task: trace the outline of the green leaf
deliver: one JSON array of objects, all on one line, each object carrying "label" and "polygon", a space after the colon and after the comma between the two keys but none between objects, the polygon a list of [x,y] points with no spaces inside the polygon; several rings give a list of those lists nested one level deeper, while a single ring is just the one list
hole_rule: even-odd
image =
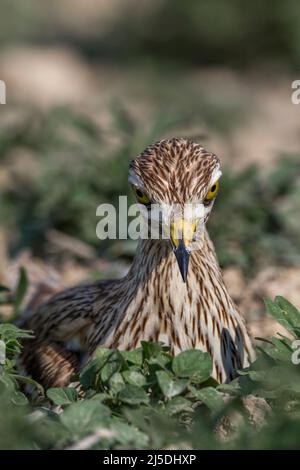
[{"label": "green leaf", "polygon": [[292,348],[286,343],[286,340],[281,339],[274,337],[273,336],[272,341],[272,342],[274,346],[268,349],[267,352],[269,356],[276,360],[290,363],[291,361],[292,356],[293,352]]},{"label": "green leaf", "polygon": [[133,446],[140,449],[146,447],[149,441],[149,437],[144,433],[137,429],[135,427],[123,422],[119,419],[114,418],[110,428],[115,434],[114,439],[118,442],[124,446]]},{"label": "green leaf", "polygon": [[[170,348],[162,343],[155,343],[142,341],[143,355],[144,359],[152,366],[159,366],[157,367],[160,368],[165,369],[170,362],[171,358],[169,352]],[[156,369],[156,367],[153,367],[152,371]]]},{"label": "green leaf", "polygon": [[10,399],[12,403],[18,406],[24,406],[28,404],[28,400],[27,398],[22,392],[14,390],[11,394]]},{"label": "green leaf", "polygon": [[2,323],[4,324],[0,324],[0,337],[3,341],[7,341],[11,339],[26,338],[31,338],[33,337],[32,332],[28,330],[24,330],[19,328],[13,324],[7,323]]},{"label": "green leaf", "polygon": [[163,353],[160,354],[154,357],[150,357],[148,361],[149,364],[152,365],[156,365],[163,369],[166,369],[171,361],[171,358],[167,355]]},{"label": "green leaf", "polygon": [[198,399],[202,401],[209,409],[213,411],[217,411],[224,406],[224,402],[221,393],[216,390],[215,388],[211,387],[206,387],[199,390],[194,388],[195,387],[191,387],[190,389],[194,396]]},{"label": "green leaf", "polygon": [[99,400],[100,402],[105,401],[112,398],[111,395],[110,395],[106,393],[94,393],[93,395],[89,395],[87,392],[86,397],[86,398],[94,400]]},{"label": "green leaf", "polygon": [[113,350],[112,349],[104,348],[97,348],[95,354],[95,358],[98,360],[99,368],[103,366],[106,362],[109,357],[113,352]]},{"label": "green leaf", "polygon": [[75,402],[77,400],[78,396],[76,389],[69,387],[63,387],[61,388],[49,388],[46,393],[47,397],[56,405],[68,405]]},{"label": "green leaf", "polygon": [[118,372],[115,372],[111,377],[108,382],[109,387],[111,391],[115,394],[117,394],[120,390],[124,388],[125,384],[122,374]]},{"label": "green leaf", "polygon": [[281,308],[290,324],[297,328],[300,328],[300,312],[287,300],[283,297],[278,295],[275,299],[276,304]]},{"label": "green leaf", "polygon": [[99,370],[99,366],[98,361],[97,359],[93,359],[93,360],[87,363],[82,370],[79,377],[80,377],[80,382],[84,390],[95,387],[95,383],[98,370]]},{"label": "green leaf", "polygon": [[122,356],[119,351],[115,350],[111,351],[110,350],[110,354],[106,356],[106,360],[105,363],[101,369],[101,374],[100,372],[101,379],[104,383],[110,380],[114,374],[118,372],[121,368],[124,363],[124,360]]},{"label": "green leaf", "polygon": [[125,360],[130,363],[135,365],[140,366],[143,364],[143,352],[142,348],[137,348],[137,349],[130,351],[122,351],[122,353],[121,353]]},{"label": "green leaf", "polygon": [[265,377],[266,371],[264,370],[255,370],[251,369],[247,368],[249,369],[239,370],[238,371],[239,375],[242,376],[248,376],[252,381],[257,382],[263,381]]},{"label": "green leaf", "polygon": [[234,379],[233,381],[228,384],[222,384],[218,385],[217,390],[224,393],[228,393],[229,395],[233,395],[235,396],[240,394],[241,393],[241,389],[239,381],[239,379]]},{"label": "green leaf", "polygon": [[30,377],[24,376],[17,374],[11,374],[11,378],[12,377],[19,382],[21,382],[32,385],[33,386],[39,391],[42,396],[46,395],[45,394],[43,386],[36,381]]},{"label": "green leaf", "polygon": [[15,389],[16,382],[15,381],[11,376],[11,374],[6,369],[2,369],[2,371],[0,374],[0,383],[2,383],[6,389],[10,392],[14,391]]},{"label": "green leaf", "polygon": [[80,401],[70,404],[59,416],[61,422],[69,432],[71,435],[78,436],[82,436],[98,427],[105,426],[109,424],[110,411],[108,407],[96,400],[86,400],[84,401]]},{"label": "green leaf", "polygon": [[140,371],[133,369],[134,370],[131,369],[124,371],[122,373],[125,381],[130,384],[135,385],[139,387],[144,386],[146,383],[146,378]]},{"label": "green leaf", "polygon": [[168,402],[165,408],[167,414],[171,415],[175,415],[180,413],[184,411],[193,411],[191,402],[187,399],[183,397],[179,396],[177,396],[168,401]]},{"label": "green leaf", "polygon": [[16,317],[19,313],[21,306],[27,290],[28,282],[27,275],[25,270],[22,266],[20,269],[19,275],[19,279],[16,291],[14,298],[14,317]]},{"label": "green leaf", "polygon": [[[119,351],[111,350],[107,348],[98,348],[95,353],[94,358],[85,365],[82,370],[80,374],[80,382],[85,390],[89,388],[95,388],[100,378],[100,381],[108,381],[113,374],[118,371],[123,361],[123,359]],[[99,376],[99,371],[101,372]]]},{"label": "green leaf", "polygon": [[290,323],[289,318],[290,318],[284,310],[276,303],[269,299],[265,299],[264,301],[267,309],[270,314],[288,331],[294,336],[297,337],[297,336],[292,324]]},{"label": "green leaf", "polygon": [[6,356],[6,360],[13,357],[21,351],[21,345],[18,338],[32,338],[32,335],[30,331],[20,329],[14,325],[9,323],[0,324],[0,340],[4,342],[5,344]]},{"label": "green leaf", "polygon": [[148,360],[152,357],[156,357],[162,353],[163,351],[163,345],[160,343],[151,342],[141,341],[142,348],[144,355],[145,359],[149,359]]},{"label": "green leaf", "polygon": [[143,389],[135,385],[127,384],[118,394],[118,399],[124,403],[131,404],[131,405],[148,404],[149,402],[149,397]]},{"label": "green leaf", "polygon": [[157,371],[156,374],[159,385],[163,393],[167,398],[171,398],[183,392],[187,385],[188,381],[187,379],[180,379],[172,378],[167,372],[163,371]]},{"label": "green leaf", "polygon": [[172,362],[172,368],[175,374],[179,377],[188,378],[199,383],[203,382],[209,379],[212,371],[212,360],[209,354],[198,350],[187,350],[189,351],[184,351],[175,356]]}]

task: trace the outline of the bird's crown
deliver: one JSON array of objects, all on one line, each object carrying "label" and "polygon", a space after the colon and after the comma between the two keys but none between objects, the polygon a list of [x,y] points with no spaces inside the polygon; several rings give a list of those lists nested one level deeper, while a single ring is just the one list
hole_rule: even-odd
[{"label": "bird's crown", "polygon": [[204,199],[212,186],[216,183],[221,175],[219,158],[199,144],[183,138],[173,138],[159,141],[149,146],[131,162],[129,173],[129,181],[137,187],[143,189],[148,196],[150,200],[157,202],[176,203],[185,203]]}]

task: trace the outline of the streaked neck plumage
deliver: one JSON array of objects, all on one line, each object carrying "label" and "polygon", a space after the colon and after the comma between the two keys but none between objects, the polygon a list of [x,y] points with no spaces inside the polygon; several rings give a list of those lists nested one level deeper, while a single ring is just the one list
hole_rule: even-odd
[{"label": "streaked neck plumage", "polygon": [[111,326],[106,337],[104,346],[126,349],[132,349],[138,346],[141,340],[152,341],[161,341],[170,346],[173,353],[192,348],[199,348],[212,354],[214,366],[213,374],[216,379],[223,382],[232,378],[234,374],[233,370],[247,365],[253,356],[252,346],[243,320],[232,300],[224,284],[212,242],[205,230],[203,248],[191,253],[189,269],[186,284],[182,280],[175,257],[168,240],[140,240],[132,266],[126,277],[117,282],[111,294],[112,305],[110,319]]}]

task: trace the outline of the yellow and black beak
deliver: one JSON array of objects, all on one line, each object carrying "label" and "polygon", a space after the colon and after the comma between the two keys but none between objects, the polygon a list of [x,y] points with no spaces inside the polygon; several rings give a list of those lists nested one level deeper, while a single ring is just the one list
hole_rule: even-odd
[{"label": "yellow and black beak", "polygon": [[178,265],[183,281],[186,282],[189,264],[190,252],[188,248],[193,238],[196,229],[197,223],[195,222],[187,221],[183,219],[178,219],[171,223],[170,232],[170,237],[173,250],[177,260]]}]

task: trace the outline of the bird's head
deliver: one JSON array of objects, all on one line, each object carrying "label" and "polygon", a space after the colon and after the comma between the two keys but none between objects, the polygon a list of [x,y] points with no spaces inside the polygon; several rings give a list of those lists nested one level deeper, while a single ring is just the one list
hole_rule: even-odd
[{"label": "bird's head", "polygon": [[[220,162],[217,156],[206,151],[201,145],[185,139],[172,139],[160,141],[150,146],[130,163],[129,181],[138,202],[146,209],[147,218],[153,227],[159,227],[159,232],[162,237],[169,239],[177,260],[184,283],[187,276],[189,257],[192,250],[201,248],[205,224],[209,216],[219,189],[219,180],[221,175]],[[151,231],[151,237],[157,238],[157,231]]]}]

